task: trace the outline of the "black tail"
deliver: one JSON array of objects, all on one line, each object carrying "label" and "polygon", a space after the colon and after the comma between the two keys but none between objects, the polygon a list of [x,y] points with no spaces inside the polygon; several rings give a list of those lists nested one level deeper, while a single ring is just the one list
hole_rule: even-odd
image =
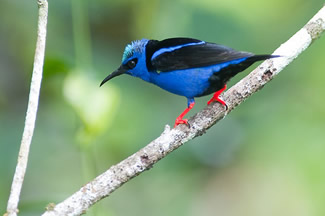
[{"label": "black tail", "polygon": [[253,63],[257,61],[265,60],[267,59],[281,57],[280,55],[253,55],[255,56],[248,57],[247,60],[243,61],[246,63],[252,62]]},{"label": "black tail", "polygon": [[226,81],[230,80],[228,79],[234,76],[238,73],[245,70],[246,69],[256,62],[259,61],[268,59],[273,58],[280,57],[280,55],[254,55],[247,58],[247,59],[242,62],[238,64],[230,65],[226,68],[225,69],[224,73],[226,73],[225,78],[226,78],[225,81]]},{"label": "black tail", "polygon": [[200,96],[206,95],[221,89],[231,78],[240,72],[243,71],[257,61],[265,60],[267,59],[279,57],[281,56],[277,55],[252,55],[245,60],[237,64],[230,64],[226,67],[222,68],[221,70],[216,72],[211,76],[209,80],[211,84],[210,87]]},{"label": "black tail", "polygon": [[220,70],[219,72],[215,73],[215,74],[218,78],[222,86],[227,82],[234,76],[240,72],[244,71],[246,69],[254,63],[258,61],[264,60],[272,58],[281,57],[280,55],[254,55],[247,58],[247,59],[242,62],[238,64],[232,64]]}]

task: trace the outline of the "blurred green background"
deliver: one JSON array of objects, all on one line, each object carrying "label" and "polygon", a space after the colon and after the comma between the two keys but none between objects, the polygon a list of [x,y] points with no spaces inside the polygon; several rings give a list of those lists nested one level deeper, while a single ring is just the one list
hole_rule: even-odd
[{"label": "blurred green background", "polygon": [[[73,0],[49,0],[48,32],[45,63],[39,109],[29,162],[20,202],[20,215],[39,215],[50,202],[58,203],[112,165],[127,157],[147,144],[161,133],[165,124],[173,125],[175,119],[186,106],[186,99],[166,92],[154,86],[128,76],[121,76],[99,88],[100,81],[119,66],[125,45],[132,40],[144,38],[164,39],[169,37],[184,36],[197,38],[260,54],[270,53],[302,27],[325,3],[321,0],[260,1],[256,0],[141,0],[95,0],[91,1]],[[253,96],[211,129],[203,136],[191,141],[144,173],[131,181],[92,208],[87,215],[104,216],[134,215],[207,216],[221,215],[226,216],[282,216],[293,215],[298,216],[325,215],[325,103],[324,99],[325,85],[324,60],[325,38],[321,38],[261,91]],[[24,123],[36,39],[37,11],[37,1],[1,0],[0,8],[0,214],[4,213],[14,171]],[[190,116],[204,107],[209,97],[199,98]],[[246,75],[252,68],[231,80],[230,86]]]}]

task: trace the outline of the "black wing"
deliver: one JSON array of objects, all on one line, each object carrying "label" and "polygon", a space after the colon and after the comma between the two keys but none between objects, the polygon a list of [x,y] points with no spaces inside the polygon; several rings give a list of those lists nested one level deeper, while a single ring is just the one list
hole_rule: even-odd
[{"label": "black wing", "polygon": [[163,72],[192,68],[202,67],[207,66],[218,64],[241,58],[253,56],[253,53],[243,52],[237,51],[228,47],[212,43],[208,43],[203,41],[198,40],[189,38],[172,38],[161,41],[156,41],[151,44],[151,47],[147,53],[147,58],[150,58],[150,65],[152,69]]}]

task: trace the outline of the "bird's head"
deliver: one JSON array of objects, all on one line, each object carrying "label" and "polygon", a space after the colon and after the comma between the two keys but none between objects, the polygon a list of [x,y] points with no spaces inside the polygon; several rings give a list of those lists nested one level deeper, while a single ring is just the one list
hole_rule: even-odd
[{"label": "bird's head", "polygon": [[124,74],[128,74],[133,76],[142,78],[142,79],[146,80],[148,75],[148,71],[146,65],[146,56],[145,49],[146,51],[146,46],[149,40],[147,39],[143,39],[141,40],[133,41],[132,43],[127,45],[123,54],[122,61],[122,63],[120,67],[109,75],[101,82],[100,86],[101,86],[108,81],[113,78],[120,75]]}]

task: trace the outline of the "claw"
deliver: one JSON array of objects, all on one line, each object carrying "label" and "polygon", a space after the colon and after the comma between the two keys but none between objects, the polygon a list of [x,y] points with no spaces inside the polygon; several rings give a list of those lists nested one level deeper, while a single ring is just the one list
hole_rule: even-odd
[{"label": "claw", "polygon": [[174,128],[178,125],[181,124],[185,124],[189,126],[188,121],[188,119],[183,119],[183,118],[194,106],[195,102],[193,102],[189,104],[188,108],[187,108],[177,117],[175,121]]},{"label": "claw", "polygon": [[214,101],[221,103],[224,107],[225,105],[226,110],[228,110],[228,106],[227,105],[224,101],[219,98],[220,94],[227,88],[226,84],[223,88],[215,92],[213,96],[207,103],[209,105]]},{"label": "claw", "polygon": [[177,125],[182,124],[190,125],[188,123],[188,119],[186,119],[176,118],[174,126],[174,129]]}]

